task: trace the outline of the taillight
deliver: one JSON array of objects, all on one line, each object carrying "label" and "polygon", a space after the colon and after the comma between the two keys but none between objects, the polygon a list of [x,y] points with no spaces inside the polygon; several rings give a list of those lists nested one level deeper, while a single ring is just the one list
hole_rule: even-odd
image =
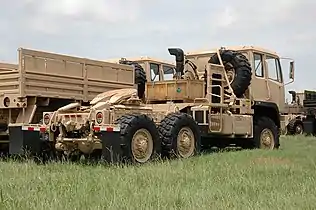
[{"label": "taillight", "polygon": [[100,112],[99,111],[96,115],[96,122],[99,124],[101,124],[103,120],[103,114]]},{"label": "taillight", "polygon": [[48,125],[50,120],[50,115],[49,114],[45,114],[44,117],[43,121],[45,125]]}]

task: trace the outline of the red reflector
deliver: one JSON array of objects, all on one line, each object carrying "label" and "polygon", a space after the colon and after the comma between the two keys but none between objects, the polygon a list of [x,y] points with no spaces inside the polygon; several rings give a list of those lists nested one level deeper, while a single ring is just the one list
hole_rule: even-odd
[{"label": "red reflector", "polygon": [[28,131],[34,131],[34,127],[28,127]]},{"label": "red reflector", "polygon": [[41,127],[40,130],[40,132],[45,132],[46,130],[46,128],[45,127]]},{"label": "red reflector", "polygon": [[75,118],[77,116],[75,115],[70,115],[71,118]]},{"label": "red reflector", "polygon": [[94,127],[95,132],[96,131],[100,131],[100,127]]},{"label": "red reflector", "polygon": [[113,132],[113,128],[111,127],[107,127],[106,130],[108,132]]}]

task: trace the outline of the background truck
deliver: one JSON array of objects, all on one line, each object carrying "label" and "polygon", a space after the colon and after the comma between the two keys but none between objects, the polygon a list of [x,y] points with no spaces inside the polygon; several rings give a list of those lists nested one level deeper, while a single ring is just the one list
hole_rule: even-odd
[{"label": "background truck", "polygon": [[61,107],[70,103],[75,102],[85,105],[100,93],[116,89],[129,88],[135,87],[135,83],[144,90],[139,92],[139,97],[143,97],[146,82],[145,73],[142,68],[138,68],[135,64],[125,65],[89,59],[39,51],[28,49],[18,48],[18,65],[0,63],[0,149],[5,152],[9,150],[11,154],[19,153],[22,147],[33,147],[40,151],[39,145],[30,140],[25,142],[20,137],[22,130],[31,130],[39,128],[25,125],[40,123],[44,112],[53,111]]},{"label": "background truck", "polygon": [[[285,100],[284,83],[279,56],[275,53],[261,48],[248,46],[223,48],[206,52],[184,53],[180,48],[170,48],[168,52],[176,57],[176,66],[173,80],[149,81],[146,84],[145,102],[137,97],[135,89],[125,89],[105,92],[91,101],[89,107],[84,107],[77,103],[69,104],[53,112],[43,113],[44,123],[41,125],[57,151],[71,156],[90,155],[96,152],[104,157],[107,161],[125,160],[137,163],[144,163],[159,155],[187,158],[199,153],[202,148],[210,145],[219,147],[228,146],[232,144],[246,148],[278,149],[280,144],[279,140],[280,130],[286,125],[284,120]],[[294,62],[290,61],[290,79],[294,80]],[[27,133],[22,137],[27,139]]]},{"label": "background truck", "polygon": [[292,97],[291,102],[285,104],[285,112],[288,116],[288,121],[286,125],[285,129],[282,134],[291,135],[303,134],[304,131],[303,120],[306,116],[305,113],[305,109],[303,103],[305,96],[304,91],[299,92],[293,91],[295,90],[290,90],[289,93]]},{"label": "background truck", "polygon": [[308,135],[315,135],[316,133],[316,91],[310,90],[304,90],[304,97],[303,104],[305,116],[304,120],[303,118],[304,133]]},{"label": "background truck", "polygon": [[105,60],[105,61],[117,63],[121,64],[124,63],[131,62],[135,62],[141,66],[144,70],[146,73],[146,77],[147,81],[158,81],[169,80],[173,80],[173,76],[175,73],[175,64],[161,59],[149,57],[150,56],[143,56],[139,57],[121,58],[114,58]]}]

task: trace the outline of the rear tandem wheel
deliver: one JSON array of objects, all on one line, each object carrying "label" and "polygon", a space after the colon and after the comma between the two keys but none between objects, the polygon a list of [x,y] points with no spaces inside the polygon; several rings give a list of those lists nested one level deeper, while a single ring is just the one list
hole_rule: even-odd
[{"label": "rear tandem wheel", "polygon": [[124,115],[117,120],[117,124],[120,124],[121,130],[120,132],[122,145],[123,160],[128,162],[137,163],[144,163],[149,161],[157,157],[160,153],[161,144],[158,133],[157,129],[153,120],[146,115],[142,114],[128,114]]},{"label": "rear tandem wheel", "polygon": [[175,156],[181,158],[187,158],[195,155],[199,153],[201,149],[201,137],[199,128],[197,124],[191,116],[185,113],[171,113],[164,118],[161,122],[158,128],[159,134],[162,141],[162,151],[164,156],[168,157]]}]

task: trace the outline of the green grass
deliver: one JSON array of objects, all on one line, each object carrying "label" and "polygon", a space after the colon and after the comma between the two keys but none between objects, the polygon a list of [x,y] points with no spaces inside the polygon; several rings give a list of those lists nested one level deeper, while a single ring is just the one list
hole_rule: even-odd
[{"label": "green grass", "polygon": [[282,148],[278,151],[265,151],[259,150],[216,153],[209,154],[184,160],[178,160],[160,163],[154,163],[141,166],[109,167],[99,165],[95,166],[87,165],[53,163],[46,165],[38,165],[32,162],[20,163],[11,161],[0,163],[0,209],[19,209],[23,210],[32,209],[46,210],[53,209],[165,209],[280,209],[316,209],[316,139],[300,137],[282,137]]}]

